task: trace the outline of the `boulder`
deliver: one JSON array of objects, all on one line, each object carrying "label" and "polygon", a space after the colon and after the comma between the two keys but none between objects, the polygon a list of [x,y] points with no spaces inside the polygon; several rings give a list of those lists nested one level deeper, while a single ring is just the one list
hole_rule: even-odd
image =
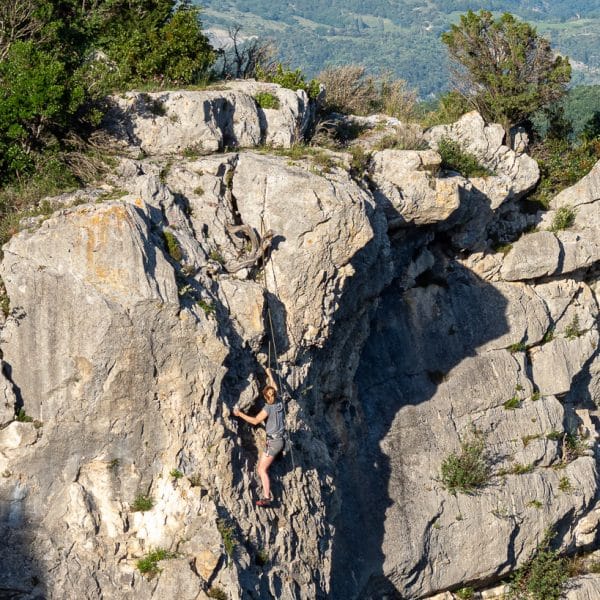
[{"label": "boulder", "polygon": [[[111,97],[112,108],[105,120],[106,129],[126,143],[139,148],[147,155],[155,155],[175,153],[204,154],[218,151],[228,147],[252,147],[264,144],[280,147],[288,147],[301,140],[313,121],[314,113],[306,94],[303,90],[293,91],[273,84],[249,81],[228,82],[225,89],[206,90],[200,91],[129,92]],[[279,108],[261,109],[255,98],[260,93],[269,94],[278,100]]]},{"label": "boulder", "polygon": [[552,232],[541,231],[524,235],[514,244],[512,250],[507,254],[500,271],[501,276],[508,281],[513,281],[534,279],[554,274],[560,269],[560,261],[561,247],[557,238]]},{"label": "boulder", "polygon": [[462,177],[436,178],[441,161],[440,155],[431,150],[418,151],[412,150],[395,150],[389,149],[374,153],[372,160],[372,178],[389,204],[385,211],[391,225],[406,224],[423,225],[445,220],[460,206],[460,189],[467,183]]}]

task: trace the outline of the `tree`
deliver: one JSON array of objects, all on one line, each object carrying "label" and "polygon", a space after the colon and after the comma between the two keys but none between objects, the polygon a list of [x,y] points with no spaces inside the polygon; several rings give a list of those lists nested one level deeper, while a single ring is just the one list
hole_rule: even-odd
[{"label": "tree", "polygon": [[479,111],[488,122],[500,122],[508,134],[513,126],[525,123],[533,113],[548,106],[559,99],[566,93],[571,74],[571,69],[568,59],[553,52],[548,41],[537,34],[535,28],[507,13],[495,20],[491,12],[482,10],[477,14],[471,11],[461,16],[459,24],[455,25],[440,38],[446,45],[454,66],[452,75],[454,85],[472,107]]}]

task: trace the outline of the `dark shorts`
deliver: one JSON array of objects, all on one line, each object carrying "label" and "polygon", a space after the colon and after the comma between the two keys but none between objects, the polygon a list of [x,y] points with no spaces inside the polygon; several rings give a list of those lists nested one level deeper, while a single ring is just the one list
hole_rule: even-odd
[{"label": "dark shorts", "polygon": [[284,448],[285,442],[283,438],[279,438],[273,439],[267,438],[265,453],[267,456],[274,457],[278,455]]}]

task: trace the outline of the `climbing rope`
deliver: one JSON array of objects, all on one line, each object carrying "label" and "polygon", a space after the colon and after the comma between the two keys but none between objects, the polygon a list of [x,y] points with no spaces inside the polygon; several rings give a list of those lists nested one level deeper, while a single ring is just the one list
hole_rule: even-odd
[{"label": "climbing rope", "polygon": [[[268,361],[269,369],[271,366],[271,343],[273,346],[273,352],[276,369],[277,384],[281,394],[284,395],[284,390],[281,379],[277,348],[275,340],[275,334],[272,317],[272,314],[269,302],[269,293],[268,282],[266,274],[266,265],[263,263],[265,270],[265,283],[264,287],[266,291],[268,321],[270,332],[270,340],[268,344]],[[289,433],[286,428],[286,436],[290,451],[293,471],[295,471],[295,459],[292,444]],[[276,289],[276,296],[279,297],[274,268],[272,254],[270,251],[269,256],[273,277]],[[284,397],[282,403],[285,423],[287,423],[287,416],[285,396]],[[264,221],[261,215],[261,236],[265,229],[264,225]],[[295,368],[292,373],[295,375]],[[293,380],[291,385],[294,386]]]}]

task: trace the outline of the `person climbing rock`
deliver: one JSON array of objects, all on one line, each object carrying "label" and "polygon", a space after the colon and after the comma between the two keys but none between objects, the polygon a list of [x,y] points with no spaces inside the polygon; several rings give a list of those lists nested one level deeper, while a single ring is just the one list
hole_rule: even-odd
[{"label": "person climbing rock", "polygon": [[236,407],[233,411],[234,415],[253,425],[257,425],[266,420],[267,445],[264,454],[259,458],[258,472],[263,488],[263,497],[256,501],[256,505],[266,507],[271,504],[270,482],[268,470],[275,458],[283,449],[285,444],[284,437],[285,432],[284,417],[284,408],[281,400],[277,400],[278,389],[270,368],[266,368],[267,382],[262,394],[266,403],[259,413],[253,417],[246,414]]}]

